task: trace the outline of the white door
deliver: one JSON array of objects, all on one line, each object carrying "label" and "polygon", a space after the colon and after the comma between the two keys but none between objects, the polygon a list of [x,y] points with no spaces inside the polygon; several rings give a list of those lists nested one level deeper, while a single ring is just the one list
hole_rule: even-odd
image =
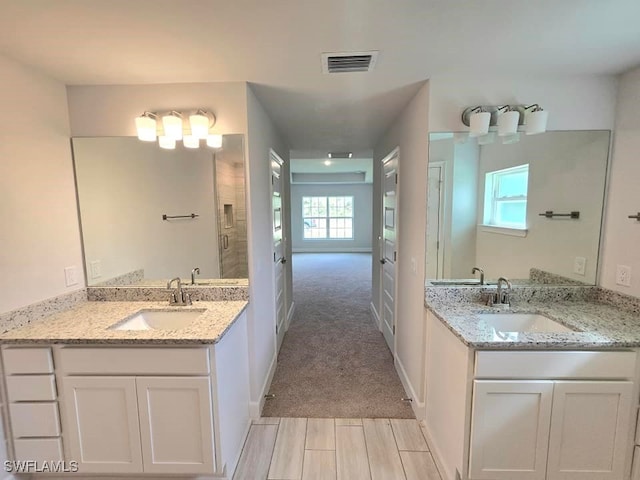
[{"label": "white door", "polygon": [[381,319],[382,332],[391,352],[395,352],[394,338],[395,334],[396,310],[395,300],[396,296],[396,280],[398,213],[398,174],[399,152],[396,148],[392,153],[382,160],[383,179],[382,183],[383,191],[383,211],[382,226],[383,230],[381,256],[380,262],[382,263],[381,274],[382,306]]},{"label": "white door", "polygon": [[474,387],[469,470],[470,479],[505,480],[545,480],[553,390],[553,381],[474,381]]},{"label": "white door", "polygon": [[200,473],[215,473],[211,390],[209,377],[137,377],[136,381],[140,418],[141,441],[143,450],[144,473],[179,473],[183,474]]},{"label": "white door", "polygon": [[68,453],[67,458],[78,461],[79,473],[131,473],[143,471],[138,412],[136,397],[135,379],[131,377],[63,377],[65,417],[64,440],[67,445]]},{"label": "white door", "polygon": [[271,168],[272,198],[273,242],[273,268],[275,289],[276,323],[277,350],[279,351],[283,340],[286,329],[285,325],[286,315],[285,288],[285,271],[284,264],[286,263],[285,252],[284,223],[285,219],[284,204],[282,197],[282,174],[284,161],[272,150],[270,154]]},{"label": "white door", "polygon": [[633,387],[632,382],[576,381],[562,381],[555,384],[550,436],[547,480],[622,480],[624,477],[625,457],[630,426],[631,400]]},{"label": "white door", "polygon": [[426,279],[439,279],[443,278],[444,270],[444,262],[443,258],[444,248],[441,237],[442,219],[442,191],[444,170],[443,165],[434,164],[429,166],[428,176],[427,220],[426,243]]}]

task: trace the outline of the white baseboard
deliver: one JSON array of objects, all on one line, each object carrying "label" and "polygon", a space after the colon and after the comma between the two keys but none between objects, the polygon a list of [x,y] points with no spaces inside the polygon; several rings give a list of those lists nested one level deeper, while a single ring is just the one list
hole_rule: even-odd
[{"label": "white baseboard", "polygon": [[372,251],[371,247],[296,247],[292,249],[292,253],[371,253]]},{"label": "white baseboard", "polygon": [[427,443],[431,454],[433,458],[442,480],[455,480],[454,478],[450,478],[446,470],[442,461],[442,456],[439,450],[434,442],[431,434],[425,421],[420,422],[423,426],[423,433],[425,434]]},{"label": "white baseboard", "polygon": [[422,421],[425,417],[425,408],[426,410],[425,402],[419,402],[417,393],[416,392],[408,378],[408,376],[404,367],[397,354],[395,357],[395,365],[401,381],[406,392],[412,400],[411,406],[417,419]]},{"label": "white baseboard", "polygon": [[378,328],[378,330],[381,330],[381,320],[373,302],[371,302],[370,305],[370,309],[375,323]]},{"label": "white baseboard", "polygon": [[295,311],[295,303],[292,301],[286,320],[285,325],[286,330],[288,330],[289,327]]},{"label": "white baseboard", "polygon": [[265,399],[265,395],[267,395],[270,388],[271,383],[275,374],[277,363],[277,352],[276,352],[270,363],[269,371],[262,387],[260,395],[258,401],[253,401],[249,403],[250,411],[250,418],[255,419],[260,418],[262,410],[264,406]]}]

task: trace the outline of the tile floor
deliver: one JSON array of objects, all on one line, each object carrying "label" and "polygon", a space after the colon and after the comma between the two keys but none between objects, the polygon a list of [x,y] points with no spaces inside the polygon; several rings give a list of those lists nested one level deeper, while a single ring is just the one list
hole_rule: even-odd
[{"label": "tile floor", "polygon": [[361,419],[275,418],[264,417],[253,422],[234,476],[235,480],[441,480],[418,422],[410,419]]}]

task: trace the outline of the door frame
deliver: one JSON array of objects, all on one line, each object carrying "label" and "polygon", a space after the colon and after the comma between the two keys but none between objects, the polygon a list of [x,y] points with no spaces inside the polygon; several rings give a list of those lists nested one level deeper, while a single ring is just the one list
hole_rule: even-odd
[{"label": "door frame", "polygon": [[[440,188],[438,217],[438,237],[439,247],[437,255],[437,260],[438,264],[437,269],[437,275],[436,279],[444,278],[444,263],[446,251],[446,246],[444,240],[444,230],[443,226],[445,218],[445,210],[444,205],[446,197],[446,163],[442,161],[436,161],[434,162],[429,162],[427,166],[427,188],[428,186],[428,177],[430,168],[440,168]],[[429,194],[427,192],[427,199],[429,198]],[[427,218],[427,224],[430,219]]]},{"label": "door frame", "polygon": [[[401,183],[400,170],[400,146],[396,146],[386,155],[380,160],[381,172],[381,183],[379,203],[380,207],[380,222],[379,262],[384,258],[384,199],[384,163],[396,156],[397,160],[396,172],[398,179],[396,186],[395,244],[395,250],[397,254],[397,258],[400,258],[399,242],[400,238],[400,187]],[[398,320],[397,312],[398,310],[398,264],[397,260],[395,264],[394,295],[394,307],[393,316],[394,320],[393,345],[392,353],[395,363],[397,348],[397,336],[395,330]],[[379,271],[379,299],[380,317],[379,330],[383,333],[384,323],[384,267],[381,263]]]}]

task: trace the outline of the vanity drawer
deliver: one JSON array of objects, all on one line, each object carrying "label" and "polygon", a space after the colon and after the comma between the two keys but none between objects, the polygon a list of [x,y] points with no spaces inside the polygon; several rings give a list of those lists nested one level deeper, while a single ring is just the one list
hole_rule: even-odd
[{"label": "vanity drawer", "polygon": [[91,348],[73,347],[66,347],[59,351],[58,368],[68,375],[208,375],[210,371],[209,366],[209,348],[154,347],[144,348],[106,348],[95,347]]},{"label": "vanity drawer", "polygon": [[60,435],[60,424],[57,404],[55,402],[45,403],[11,403],[9,408],[13,435],[15,438],[24,437],[54,437]]},{"label": "vanity drawer", "polygon": [[20,461],[35,461],[39,462],[50,461],[59,461],[63,460],[63,456],[62,443],[60,438],[47,438],[45,439],[40,438],[36,439],[14,439],[15,460]]},{"label": "vanity drawer", "polygon": [[22,374],[40,374],[53,373],[53,363],[50,347],[36,347],[34,348],[4,348],[2,352],[5,375]]},{"label": "vanity drawer", "polygon": [[8,398],[10,402],[32,401],[51,401],[56,399],[56,392],[55,379],[53,374],[47,375],[15,375],[6,377],[7,391]]},{"label": "vanity drawer", "polygon": [[475,378],[562,379],[622,379],[635,378],[636,353],[632,351],[602,352],[585,351],[478,351],[476,355]]}]

